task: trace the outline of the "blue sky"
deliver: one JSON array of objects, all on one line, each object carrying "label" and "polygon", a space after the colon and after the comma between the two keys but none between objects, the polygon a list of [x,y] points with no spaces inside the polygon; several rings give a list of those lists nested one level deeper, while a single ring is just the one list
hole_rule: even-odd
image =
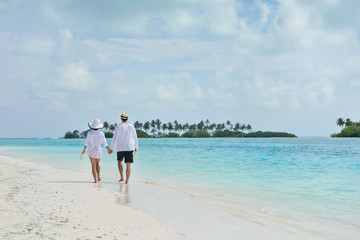
[{"label": "blue sky", "polygon": [[280,0],[276,1],[254,0],[210,0],[147,1],[143,0],[123,1],[76,1],[6,0],[0,2],[0,124],[6,127],[0,132],[0,137],[62,137],[67,130],[86,130],[88,122],[96,118],[112,123],[118,122],[121,112],[128,111],[131,121],[145,121],[159,118],[164,122],[176,120],[180,122],[196,123],[206,119],[218,123],[228,121],[252,124],[253,130],[287,131],[300,136],[328,136],[332,133],[341,131],[335,122],[338,117],[348,117],[355,121],[360,121],[360,14],[360,0]]}]

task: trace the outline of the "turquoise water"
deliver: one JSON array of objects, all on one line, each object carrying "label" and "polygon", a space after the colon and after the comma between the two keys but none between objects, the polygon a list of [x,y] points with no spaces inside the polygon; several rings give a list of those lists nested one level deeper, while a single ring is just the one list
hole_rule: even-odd
[{"label": "turquoise water", "polygon": [[[135,158],[132,177],[144,181],[171,186],[192,193],[196,193],[223,200],[241,203],[245,201],[261,205],[269,205],[283,209],[286,208],[308,214],[334,216],[342,221],[360,225],[360,157],[360,139],[314,138],[241,139],[140,139],[139,145],[140,151]],[[89,170],[89,163],[79,163],[79,157],[84,143],[84,139],[0,139],[1,154],[14,153],[41,162],[50,162],[61,167],[82,170]],[[109,156],[104,149],[103,157],[101,164],[103,171],[110,173],[113,177],[117,177],[115,154]]]}]

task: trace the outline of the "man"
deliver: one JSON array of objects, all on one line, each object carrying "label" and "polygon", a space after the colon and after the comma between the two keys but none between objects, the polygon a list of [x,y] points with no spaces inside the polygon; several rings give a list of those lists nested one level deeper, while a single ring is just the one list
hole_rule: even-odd
[{"label": "man", "polygon": [[136,130],[132,124],[127,123],[128,119],[128,115],[125,111],[121,115],[121,119],[122,123],[120,123],[116,128],[112,140],[110,148],[111,152],[116,151],[117,153],[118,167],[120,175],[119,183],[124,181],[122,160],[125,158],[126,170],[126,179],[125,183],[128,184],[131,172],[131,163],[133,163],[133,151],[138,152],[138,140]]}]

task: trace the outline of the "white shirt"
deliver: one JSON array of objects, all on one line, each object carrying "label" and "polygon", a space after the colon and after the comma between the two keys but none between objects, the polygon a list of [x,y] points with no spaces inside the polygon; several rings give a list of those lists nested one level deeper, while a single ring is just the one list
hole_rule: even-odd
[{"label": "white shirt", "polygon": [[111,144],[110,149],[114,151],[134,151],[136,147],[137,150],[138,148],[138,140],[136,131],[133,125],[128,123],[120,123],[116,128],[112,140]]},{"label": "white shirt", "polygon": [[96,131],[92,130],[88,132],[86,137],[85,144],[83,145],[87,146],[90,144],[88,151],[89,156],[93,157],[94,158],[100,158],[102,157],[102,153],[101,144],[105,145],[104,146],[104,147],[108,146],[104,133],[102,131],[98,130]]}]

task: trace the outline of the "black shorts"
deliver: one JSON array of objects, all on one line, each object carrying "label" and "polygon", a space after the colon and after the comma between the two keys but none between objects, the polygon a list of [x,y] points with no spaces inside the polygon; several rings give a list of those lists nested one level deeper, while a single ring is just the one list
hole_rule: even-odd
[{"label": "black shorts", "polygon": [[125,156],[125,163],[133,163],[133,151],[119,151],[121,152],[117,152],[117,159],[118,161],[122,161]]}]

